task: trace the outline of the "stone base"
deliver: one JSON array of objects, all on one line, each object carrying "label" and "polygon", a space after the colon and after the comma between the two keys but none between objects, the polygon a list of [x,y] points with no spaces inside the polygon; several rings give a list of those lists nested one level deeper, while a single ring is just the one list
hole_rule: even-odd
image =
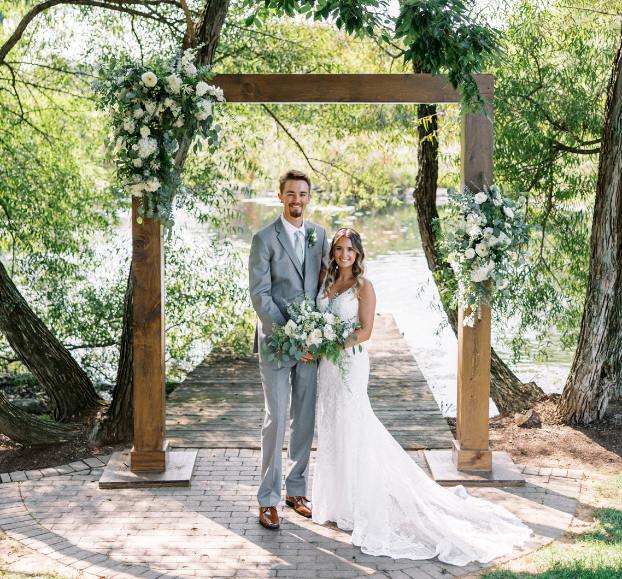
[{"label": "stone base", "polygon": [[433,479],[442,486],[453,486],[457,485],[472,486],[493,486],[497,487],[512,486],[521,486],[525,484],[524,477],[507,452],[496,451],[492,453],[492,471],[458,471],[453,461],[452,450],[429,450],[424,452],[424,456],[431,471]]},{"label": "stone base", "polygon": [[130,450],[115,452],[111,457],[99,481],[99,489],[137,488],[164,487],[166,486],[183,487],[189,486],[198,450],[168,451],[166,455],[166,471],[156,473],[138,473],[130,471]]}]

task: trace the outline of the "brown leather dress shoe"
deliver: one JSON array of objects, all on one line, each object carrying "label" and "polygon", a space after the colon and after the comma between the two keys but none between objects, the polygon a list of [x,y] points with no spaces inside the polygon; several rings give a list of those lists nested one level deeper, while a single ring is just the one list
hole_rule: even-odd
[{"label": "brown leather dress shoe", "polygon": [[279,528],[280,524],[278,513],[276,507],[259,507],[259,521],[261,525],[268,529],[275,530]]},{"label": "brown leather dress shoe", "polygon": [[311,501],[307,498],[303,496],[286,496],[286,504],[291,507],[299,514],[307,518],[312,518],[312,506]]}]

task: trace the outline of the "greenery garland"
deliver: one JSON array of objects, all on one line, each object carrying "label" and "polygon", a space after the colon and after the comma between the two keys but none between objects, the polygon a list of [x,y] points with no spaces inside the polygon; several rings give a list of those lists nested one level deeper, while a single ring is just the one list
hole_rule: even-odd
[{"label": "greenery garland", "polygon": [[521,250],[528,239],[528,228],[519,211],[524,208],[525,198],[520,196],[517,202],[503,196],[500,188],[494,185],[474,194],[467,186],[463,191],[448,189],[449,205],[449,214],[444,224],[444,231],[441,241],[441,248],[457,277],[458,289],[453,298],[453,307],[470,307],[471,311],[464,319],[464,325],[473,326],[481,304],[491,302],[497,292],[509,292],[511,278],[515,277],[525,263]]},{"label": "greenery garland", "polygon": [[[100,77],[94,84],[94,90],[98,98],[98,107],[109,113],[112,131],[108,144],[116,167],[119,184],[133,196],[142,199],[139,209],[139,224],[146,217],[159,220],[169,229],[173,222],[173,199],[181,184],[180,172],[175,163],[175,155],[185,135],[197,135],[207,140],[210,146],[217,146],[220,127],[213,122],[213,103],[225,101],[222,89],[208,83],[210,76],[209,67],[195,66],[196,49],[189,49],[170,59],[154,58],[146,64],[135,62],[125,57],[107,59],[100,69]],[[194,148],[201,148],[201,140],[196,140]]]}]

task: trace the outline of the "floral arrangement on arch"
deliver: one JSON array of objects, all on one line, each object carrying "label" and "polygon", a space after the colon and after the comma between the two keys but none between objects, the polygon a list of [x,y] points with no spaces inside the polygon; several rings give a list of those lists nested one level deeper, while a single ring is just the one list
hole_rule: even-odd
[{"label": "floral arrangement on arch", "polygon": [[464,325],[474,326],[475,316],[479,317],[481,304],[491,302],[497,292],[507,292],[512,279],[525,262],[520,250],[528,240],[528,227],[518,212],[525,207],[525,198],[521,196],[516,202],[504,196],[497,185],[483,187],[483,191],[475,193],[466,187],[463,191],[448,189],[450,215],[440,245],[457,277],[458,290],[454,298],[454,306],[469,307],[471,311],[464,319]]},{"label": "floral arrangement on arch", "polygon": [[[112,132],[109,144],[121,186],[135,197],[140,197],[139,222],[145,217],[158,219],[167,226],[173,225],[172,209],[174,196],[181,185],[180,173],[175,164],[175,155],[185,134],[205,138],[210,146],[217,146],[220,127],[213,122],[213,103],[225,101],[222,89],[208,83],[210,76],[209,67],[195,66],[196,49],[188,49],[169,60],[156,58],[143,65],[124,58],[109,58],[100,69],[100,78],[93,84],[99,107],[109,112]],[[201,148],[201,140],[195,140],[195,148]]]}]

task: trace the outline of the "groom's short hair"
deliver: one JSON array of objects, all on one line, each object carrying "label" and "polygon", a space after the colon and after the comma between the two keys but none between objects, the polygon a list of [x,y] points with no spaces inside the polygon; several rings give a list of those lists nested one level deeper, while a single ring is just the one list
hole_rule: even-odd
[{"label": "groom's short hair", "polygon": [[300,171],[294,169],[290,169],[284,174],[279,178],[279,187],[281,194],[284,192],[284,188],[286,181],[291,180],[301,180],[306,182],[309,188],[309,192],[311,189],[311,181],[309,177],[304,173]]}]

